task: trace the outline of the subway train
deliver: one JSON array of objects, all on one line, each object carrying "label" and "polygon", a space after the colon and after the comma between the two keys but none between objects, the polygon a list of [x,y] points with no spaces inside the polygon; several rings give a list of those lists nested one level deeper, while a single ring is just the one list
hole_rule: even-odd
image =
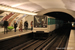
[{"label": "subway train", "polygon": [[34,24],[33,28],[33,32],[42,32],[47,33],[51,32],[56,29],[62,26],[63,25],[63,21],[62,20],[58,20],[55,18],[50,16],[42,15],[37,15],[35,16],[34,17],[34,22],[33,26]]}]

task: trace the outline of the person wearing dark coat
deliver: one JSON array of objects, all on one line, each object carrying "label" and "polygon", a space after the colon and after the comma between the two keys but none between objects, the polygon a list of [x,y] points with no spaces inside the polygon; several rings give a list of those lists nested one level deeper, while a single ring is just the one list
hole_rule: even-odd
[{"label": "person wearing dark coat", "polygon": [[28,22],[26,20],[24,23],[25,30],[29,29],[28,28]]},{"label": "person wearing dark coat", "polygon": [[8,22],[6,18],[3,25],[4,27],[4,35],[6,31],[7,34],[8,30],[7,28],[8,26]]},{"label": "person wearing dark coat", "polygon": [[17,24],[15,20],[14,23],[14,32],[16,32]]}]

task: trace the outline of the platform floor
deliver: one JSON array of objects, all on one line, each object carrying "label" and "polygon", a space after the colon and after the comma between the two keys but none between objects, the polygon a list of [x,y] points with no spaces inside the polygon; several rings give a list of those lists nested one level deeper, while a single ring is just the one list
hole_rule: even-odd
[{"label": "platform floor", "polygon": [[75,30],[71,30],[69,40],[67,50],[75,50]]},{"label": "platform floor", "polygon": [[[4,30],[5,29],[0,27],[0,33],[4,31]],[[15,28],[18,29],[20,28]],[[14,29],[13,28],[13,30],[14,30]]]},{"label": "platform floor", "polygon": [[19,36],[30,33],[33,31],[29,30],[23,30],[22,32],[18,30],[19,31],[14,32],[12,29],[12,31],[5,34],[3,33],[5,32],[1,32],[0,35],[0,40],[2,40],[14,37]]},{"label": "platform floor", "polygon": [[0,33],[4,31],[4,30],[5,29],[0,27]]}]

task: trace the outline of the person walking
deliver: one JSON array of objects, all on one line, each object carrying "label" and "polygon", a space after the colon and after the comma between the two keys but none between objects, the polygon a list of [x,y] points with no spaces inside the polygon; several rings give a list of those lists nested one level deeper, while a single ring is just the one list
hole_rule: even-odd
[{"label": "person walking", "polygon": [[8,29],[7,28],[9,24],[8,23],[7,19],[6,18],[3,25],[4,27],[4,34],[8,32]]},{"label": "person walking", "polygon": [[19,26],[19,32],[21,30],[22,32],[22,25],[23,27],[22,21],[21,19]]},{"label": "person walking", "polygon": [[14,23],[14,32],[16,32],[17,24],[15,20]]}]

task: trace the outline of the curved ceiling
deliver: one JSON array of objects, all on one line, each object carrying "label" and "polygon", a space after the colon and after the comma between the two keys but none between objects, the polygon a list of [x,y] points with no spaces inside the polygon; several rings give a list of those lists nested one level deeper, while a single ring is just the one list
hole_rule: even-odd
[{"label": "curved ceiling", "polygon": [[58,12],[54,11],[56,12],[49,12],[43,15],[51,16],[57,19],[65,21],[70,21],[70,22],[74,21],[74,18],[70,15],[64,12],[56,11]]},{"label": "curved ceiling", "polygon": [[17,8],[26,10],[34,12],[37,12],[45,9],[52,8],[57,8],[70,9],[74,11],[75,11],[75,0],[0,0],[0,4],[6,5]]}]

